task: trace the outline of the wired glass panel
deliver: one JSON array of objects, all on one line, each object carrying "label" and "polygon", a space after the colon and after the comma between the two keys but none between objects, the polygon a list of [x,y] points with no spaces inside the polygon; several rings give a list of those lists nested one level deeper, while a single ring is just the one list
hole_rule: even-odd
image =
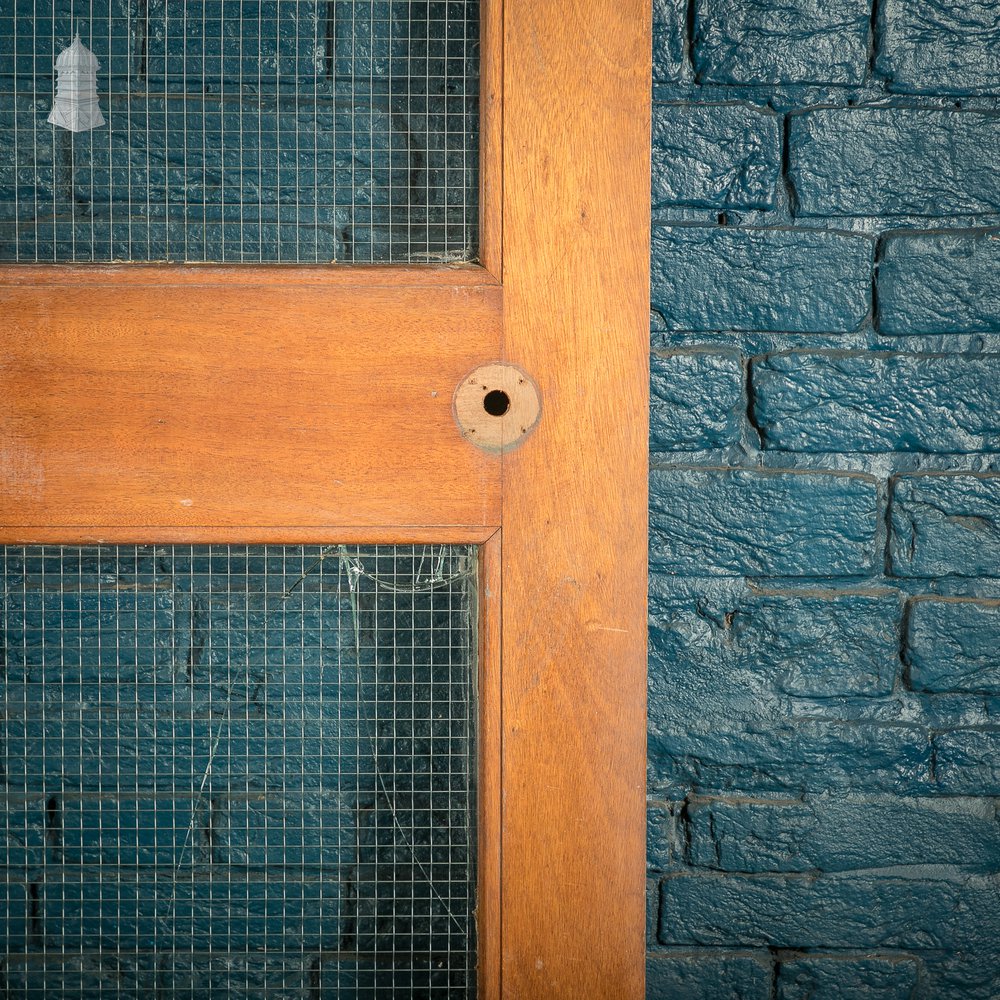
[{"label": "wired glass panel", "polygon": [[276,998],[471,997],[475,992],[475,549],[468,547],[2,547],[2,861],[0,995],[49,998],[258,997]]},{"label": "wired glass panel", "polygon": [[[0,8],[0,262],[426,262],[474,260],[477,250],[479,0],[7,0]],[[78,34],[87,54],[72,47]]]}]

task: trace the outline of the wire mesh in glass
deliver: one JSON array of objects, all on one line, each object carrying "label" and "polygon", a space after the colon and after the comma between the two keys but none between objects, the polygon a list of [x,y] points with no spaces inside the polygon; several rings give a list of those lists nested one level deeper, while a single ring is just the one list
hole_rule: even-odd
[{"label": "wire mesh in glass", "polygon": [[475,550],[467,547],[44,547],[3,549],[2,864],[0,995],[49,998],[252,997],[256,998],[471,997],[475,992]]},{"label": "wire mesh in glass", "polygon": [[[7,0],[0,8],[0,262],[427,262],[475,259],[477,223],[479,26],[478,0]],[[98,66],[88,77],[83,54],[70,66],[76,37]],[[96,117],[76,115],[88,94]]]}]

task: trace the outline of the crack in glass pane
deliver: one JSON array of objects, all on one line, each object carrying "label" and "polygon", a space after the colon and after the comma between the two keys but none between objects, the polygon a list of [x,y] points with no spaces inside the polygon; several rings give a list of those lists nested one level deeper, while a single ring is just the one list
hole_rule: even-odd
[{"label": "crack in glass pane", "polygon": [[476,549],[461,546],[369,547],[3,547],[2,786],[4,796],[1,992],[32,997],[470,997],[475,995]]}]

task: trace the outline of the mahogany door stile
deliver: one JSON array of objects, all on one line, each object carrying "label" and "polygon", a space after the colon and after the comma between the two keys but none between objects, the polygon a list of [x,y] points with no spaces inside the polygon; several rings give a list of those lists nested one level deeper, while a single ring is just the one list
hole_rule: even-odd
[{"label": "mahogany door stile", "polygon": [[504,82],[504,338],[507,357],[533,375],[542,390],[543,416],[535,434],[505,458],[503,517],[503,859],[502,914],[504,996],[513,1000],[639,1000],[644,995],[646,604],[649,307],[650,7],[646,0],[506,0]]}]

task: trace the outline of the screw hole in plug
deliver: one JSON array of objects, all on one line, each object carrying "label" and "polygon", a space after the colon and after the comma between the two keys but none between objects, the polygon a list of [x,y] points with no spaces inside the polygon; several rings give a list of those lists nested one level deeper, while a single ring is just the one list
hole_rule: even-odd
[{"label": "screw hole in plug", "polygon": [[500,417],[507,413],[510,408],[510,398],[507,392],[499,389],[495,389],[486,393],[483,399],[483,406],[485,411],[492,416],[496,417]]}]

